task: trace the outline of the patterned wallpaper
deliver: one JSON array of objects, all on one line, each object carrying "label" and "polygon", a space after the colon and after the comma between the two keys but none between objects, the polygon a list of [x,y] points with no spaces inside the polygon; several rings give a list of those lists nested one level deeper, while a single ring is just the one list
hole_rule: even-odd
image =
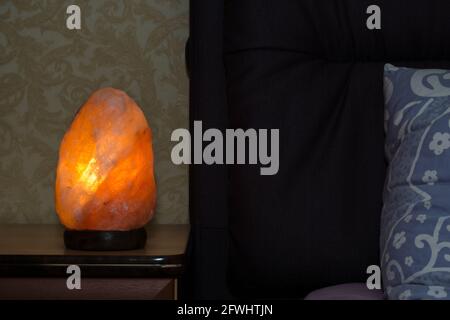
[{"label": "patterned wallpaper", "polygon": [[[188,183],[187,166],[174,166],[170,159],[171,143],[169,138],[173,129],[188,126],[188,85],[184,62],[184,47],[188,34],[188,0],[182,0],[1,0],[0,5],[0,223],[58,223],[54,207],[54,185],[58,146],[76,111],[97,88],[112,86],[126,91],[143,109],[153,131],[154,139],[155,167],[158,190],[158,203],[154,221],[158,223],[186,223],[188,219]],[[67,30],[66,25],[66,7],[71,4],[77,4],[81,7],[82,30]]]}]

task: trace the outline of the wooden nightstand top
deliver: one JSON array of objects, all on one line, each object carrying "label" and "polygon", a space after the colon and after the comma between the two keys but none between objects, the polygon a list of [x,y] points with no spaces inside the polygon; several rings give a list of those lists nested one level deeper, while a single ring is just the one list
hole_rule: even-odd
[{"label": "wooden nightstand top", "polygon": [[180,274],[184,266],[184,257],[189,235],[189,225],[158,225],[152,224],[147,227],[147,242],[144,249],[125,251],[116,251],[100,252],[68,250],[64,247],[62,226],[56,225],[0,225],[0,276],[66,276],[66,267],[73,264],[81,266],[85,276],[100,277],[147,277],[176,276]]}]

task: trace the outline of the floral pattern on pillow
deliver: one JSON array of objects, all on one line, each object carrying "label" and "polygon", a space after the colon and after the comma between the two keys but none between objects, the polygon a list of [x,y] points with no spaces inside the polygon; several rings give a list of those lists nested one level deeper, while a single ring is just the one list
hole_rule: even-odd
[{"label": "floral pattern on pillow", "polygon": [[384,86],[385,100],[386,156],[389,164],[383,196],[384,202],[381,225],[381,239],[380,247],[384,289],[389,299],[450,299],[450,70],[400,68],[387,64],[385,68]]}]

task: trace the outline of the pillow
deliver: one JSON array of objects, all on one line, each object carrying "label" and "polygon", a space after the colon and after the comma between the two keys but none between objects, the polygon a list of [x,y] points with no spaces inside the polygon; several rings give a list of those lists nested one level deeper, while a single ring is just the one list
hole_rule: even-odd
[{"label": "pillow", "polygon": [[383,195],[384,202],[381,223],[381,262],[383,277],[383,285],[389,299],[450,299],[450,74],[450,70],[400,68],[387,64],[384,71],[385,119],[386,138],[385,151],[389,165]]}]

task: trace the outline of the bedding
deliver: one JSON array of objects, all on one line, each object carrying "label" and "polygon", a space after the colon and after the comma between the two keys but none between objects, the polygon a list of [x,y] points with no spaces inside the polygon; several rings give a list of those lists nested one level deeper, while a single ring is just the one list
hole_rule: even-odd
[{"label": "bedding", "polygon": [[[260,176],[258,166],[192,166],[190,178],[190,204],[192,231],[193,265],[202,267],[194,270],[199,297],[224,297],[229,287],[235,297],[291,298],[302,297],[312,290],[340,283],[365,282],[367,266],[379,263],[380,220],[386,165],[384,154],[384,122],[383,67],[387,60],[398,66],[450,69],[450,41],[442,41],[450,36],[450,1],[444,0],[399,0],[322,0],[259,0],[257,6],[253,0],[212,0],[205,2],[193,1],[191,33],[192,46],[191,120],[202,120],[205,127],[224,128],[253,128],[280,129],[280,168],[277,176]],[[381,30],[366,29],[367,7],[374,4],[381,8]]]},{"label": "bedding", "polygon": [[385,291],[390,299],[450,299],[450,133],[450,70],[401,68],[386,63],[384,81],[386,136],[386,154],[389,164],[384,191],[384,201],[381,226],[381,259]]}]

